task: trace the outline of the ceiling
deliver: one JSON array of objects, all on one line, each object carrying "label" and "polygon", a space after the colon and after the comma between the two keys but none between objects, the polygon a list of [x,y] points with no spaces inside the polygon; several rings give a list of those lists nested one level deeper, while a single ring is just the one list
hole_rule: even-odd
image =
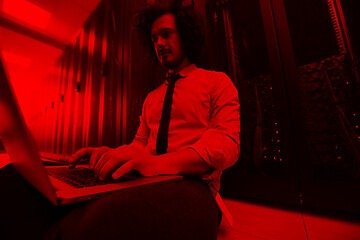
[{"label": "ceiling", "polygon": [[63,51],[65,45],[73,42],[86,20],[101,0],[0,0],[0,49],[9,75],[14,89],[22,108],[27,104],[31,94],[31,90],[39,86],[54,64]]}]

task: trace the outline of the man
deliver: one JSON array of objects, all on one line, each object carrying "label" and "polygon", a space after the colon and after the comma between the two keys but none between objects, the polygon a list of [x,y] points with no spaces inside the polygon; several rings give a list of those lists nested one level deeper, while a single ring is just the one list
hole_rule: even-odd
[{"label": "man", "polygon": [[239,109],[237,91],[230,80],[225,74],[196,68],[185,54],[185,52],[174,14],[163,9],[164,13],[157,9],[156,10],[160,16],[153,21],[151,27],[151,38],[156,55],[162,66],[168,70],[168,74],[180,73],[181,78],[176,81],[172,105],[171,119],[169,129],[169,153],[157,155],[156,150],[156,141],[162,113],[163,103],[168,84],[168,82],[163,83],[159,88],[149,94],[145,101],[139,129],[133,142],[129,145],[124,145],[114,150],[106,147],[96,148],[85,148],[75,153],[69,161],[70,166],[74,167],[79,159],[89,157],[90,167],[94,169],[95,175],[104,180],[112,172],[112,178],[118,178],[131,170],[135,169],[145,176],[153,176],[161,174],[182,174],[205,175],[230,166],[237,160],[239,152]]},{"label": "man", "polygon": [[[205,70],[196,67],[194,63],[200,53],[203,37],[198,15],[196,15],[191,6],[183,7],[179,1],[165,6],[149,6],[137,14],[137,29],[160,63],[167,71],[167,76],[178,74],[178,78],[173,85],[172,96],[167,96],[172,83],[169,79],[148,95],[144,102],[138,130],[132,143],[113,149],[107,147],[93,148],[84,148],[75,153],[69,161],[70,167],[74,167],[79,160],[85,158],[89,159],[90,168],[94,169],[95,176],[104,179],[110,176],[115,179],[120,177],[132,170],[136,170],[144,176],[153,176],[163,174],[177,174],[198,176],[207,182],[215,197],[220,187],[220,178],[222,171],[236,162],[240,153],[239,143],[240,121],[238,93],[230,79],[223,73]],[[160,146],[162,128],[166,98],[171,99],[170,121],[165,128],[165,149]],[[170,187],[177,188],[176,184]]]},{"label": "man", "polygon": [[184,180],[157,183],[120,191],[99,199],[55,210],[47,205],[33,211],[42,215],[38,219],[43,226],[52,226],[45,236],[51,239],[217,239],[217,229],[220,223],[220,213],[214,198],[220,188],[220,177],[223,170],[233,164],[239,157],[239,137],[240,127],[238,93],[231,81],[224,73],[209,71],[198,68],[193,64],[200,52],[200,46],[203,40],[198,18],[191,7],[183,7],[177,2],[166,6],[148,7],[137,14],[137,28],[152,46],[152,50],[163,67],[167,70],[168,80],[149,94],[144,102],[138,130],[132,143],[113,149],[107,147],[91,148],[84,148],[75,153],[69,161],[70,167],[75,167],[80,159],[87,159],[96,176],[102,179],[109,177],[117,178],[134,169],[144,176],[153,176],[163,174],[183,174]]}]

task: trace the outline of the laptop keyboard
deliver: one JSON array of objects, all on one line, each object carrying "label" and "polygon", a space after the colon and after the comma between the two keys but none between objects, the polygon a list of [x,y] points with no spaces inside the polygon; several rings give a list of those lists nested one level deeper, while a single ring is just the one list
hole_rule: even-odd
[{"label": "laptop keyboard", "polygon": [[97,178],[94,177],[94,173],[93,170],[87,169],[89,168],[78,167],[72,169],[68,169],[70,168],[66,166],[62,167],[50,168],[46,168],[49,175],[76,188],[88,187],[107,184],[134,180],[135,178],[126,177],[122,177],[118,179],[115,180],[110,177],[102,181]]}]

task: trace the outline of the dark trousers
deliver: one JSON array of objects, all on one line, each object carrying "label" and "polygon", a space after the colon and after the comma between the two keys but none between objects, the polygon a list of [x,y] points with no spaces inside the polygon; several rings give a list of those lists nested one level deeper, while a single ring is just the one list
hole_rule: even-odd
[{"label": "dark trousers", "polygon": [[116,239],[170,239],[174,240],[178,239],[185,240],[191,239],[204,240],[217,239],[217,233],[219,222],[221,218],[217,205],[207,185],[200,180],[192,178],[187,178],[181,181],[171,181],[152,184],[124,190],[110,194],[102,198],[77,204],[55,207],[16,172],[12,166],[8,165],[0,170],[0,239]]}]

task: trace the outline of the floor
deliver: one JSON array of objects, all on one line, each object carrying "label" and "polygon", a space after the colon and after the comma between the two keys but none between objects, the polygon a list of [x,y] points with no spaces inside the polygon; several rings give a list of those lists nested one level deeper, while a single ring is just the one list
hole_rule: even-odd
[{"label": "floor", "polygon": [[232,213],[234,220],[234,226],[231,228],[229,224],[223,218],[219,231],[218,240],[295,240],[360,240],[360,221],[355,222],[336,218],[320,216],[315,214],[305,213],[303,214],[299,211],[286,210],[238,200],[224,199],[225,203]]}]

